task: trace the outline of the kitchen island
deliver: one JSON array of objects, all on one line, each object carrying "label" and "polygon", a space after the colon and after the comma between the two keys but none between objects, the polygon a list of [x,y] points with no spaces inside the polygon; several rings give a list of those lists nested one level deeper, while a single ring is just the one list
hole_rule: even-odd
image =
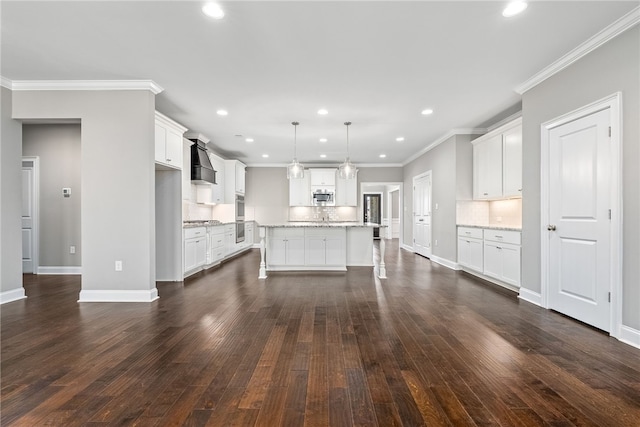
[{"label": "kitchen island", "polygon": [[[345,271],[350,266],[370,266],[375,268],[373,245],[373,232],[376,227],[383,227],[378,224],[357,222],[289,222],[277,224],[260,224],[260,247],[261,255],[259,275],[259,279],[265,279],[268,271]],[[384,261],[385,241],[380,239],[380,261],[377,269],[378,277],[382,279],[386,278],[386,270]]]}]

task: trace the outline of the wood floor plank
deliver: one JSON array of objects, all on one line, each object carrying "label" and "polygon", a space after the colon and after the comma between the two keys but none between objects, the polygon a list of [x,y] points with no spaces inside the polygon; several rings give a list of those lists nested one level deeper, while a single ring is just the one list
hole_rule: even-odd
[{"label": "wood floor plank", "polygon": [[81,276],[24,275],[27,299],[1,305],[0,317],[1,426],[95,426],[116,425],[151,426],[173,425],[276,426],[534,426],[640,427],[640,351],[576,321],[517,299],[515,294],[401,249],[396,241],[387,241],[387,280],[377,279],[368,267],[350,267],[347,272],[270,272],[268,280],[258,280],[259,252],[255,250],[179,283],[157,283],[160,298],[152,303],[77,303]]}]

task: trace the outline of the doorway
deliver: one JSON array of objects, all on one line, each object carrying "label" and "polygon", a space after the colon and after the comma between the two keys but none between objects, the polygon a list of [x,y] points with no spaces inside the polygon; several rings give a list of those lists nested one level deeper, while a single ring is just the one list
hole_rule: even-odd
[{"label": "doorway", "polygon": [[429,258],[432,256],[431,235],[431,202],[432,180],[432,172],[428,171],[413,178],[413,205],[414,209],[413,218],[413,235],[414,243],[413,248],[415,253]]},{"label": "doorway", "polygon": [[619,98],[615,95],[609,99],[584,108],[542,125],[542,225],[542,299],[545,306],[608,332],[615,332],[614,326],[621,310],[620,270],[621,214],[619,167]]},{"label": "doorway", "polygon": [[[363,222],[368,223],[382,224],[382,193],[363,193]],[[375,226],[373,235],[374,239],[380,239],[380,228]]]}]

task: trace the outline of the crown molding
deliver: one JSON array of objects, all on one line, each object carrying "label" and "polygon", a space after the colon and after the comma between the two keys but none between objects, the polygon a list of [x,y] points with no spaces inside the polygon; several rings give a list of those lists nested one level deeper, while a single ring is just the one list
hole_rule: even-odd
[{"label": "crown molding", "polygon": [[[402,163],[355,163],[356,168],[381,167],[403,167]],[[285,163],[247,163],[246,167],[265,168],[286,167],[289,165]],[[304,162],[303,165],[305,169],[312,168],[337,168],[339,165],[339,163],[308,163]]]},{"label": "crown molding", "polygon": [[494,130],[501,127],[502,126],[513,122],[518,119],[522,118],[522,111],[519,111],[515,113],[490,126],[487,128],[486,133],[492,132]]},{"label": "crown molding", "polygon": [[202,134],[197,132],[188,132],[183,135],[184,137],[185,138],[191,140],[195,140],[193,139],[206,143],[204,144],[208,144],[211,140]]},{"label": "crown molding", "polygon": [[516,93],[521,95],[564,69],[609,41],[636,25],[640,22],[640,6],[635,8],[628,13],[599,32],[554,62],[514,89]]},{"label": "crown molding", "polygon": [[401,165],[403,167],[426,153],[452,137],[456,135],[481,135],[487,132],[487,128],[462,128],[458,129],[453,129],[430,144],[404,161]]},{"label": "crown molding", "polygon": [[12,80],[2,77],[1,85],[15,91],[76,90],[103,90],[107,91],[116,90],[149,90],[155,95],[161,93],[164,89],[152,80]]},{"label": "crown molding", "polygon": [[5,76],[0,76],[0,86],[4,87],[10,90],[12,89],[12,84],[11,80],[4,77]]}]

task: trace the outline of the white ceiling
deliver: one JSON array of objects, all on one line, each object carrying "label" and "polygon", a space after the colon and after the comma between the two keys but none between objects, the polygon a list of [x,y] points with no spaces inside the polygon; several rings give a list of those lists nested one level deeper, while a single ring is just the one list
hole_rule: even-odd
[{"label": "white ceiling", "polygon": [[[401,164],[453,129],[485,127],[520,108],[520,97],[513,89],[638,5],[638,1],[534,1],[522,15],[507,19],[500,14],[506,2],[464,1],[357,1],[335,2],[289,1],[246,1],[222,2],[227,17],[219,21],[203,16],[200,1],[19,2],[1,1],[1,76],[11,80],[93,80],[150,79],[166,89],[156,97],[156,109],[211,140],[210,146],[224,156],[237,158],[249,164],[282,164],[290,162],[293,152],[293,121],[298,120],[298,159],[304,163],[341,162],[346,154],[345,121],[351,121],[350,134],[351,159],[357,164]],[[431,117],[419,114],[425,108],[435,109]],[[222,107],[230,112],[225,118],[215,114]],[[321,106],[330,112],[324,117],[316,113]]]}]

